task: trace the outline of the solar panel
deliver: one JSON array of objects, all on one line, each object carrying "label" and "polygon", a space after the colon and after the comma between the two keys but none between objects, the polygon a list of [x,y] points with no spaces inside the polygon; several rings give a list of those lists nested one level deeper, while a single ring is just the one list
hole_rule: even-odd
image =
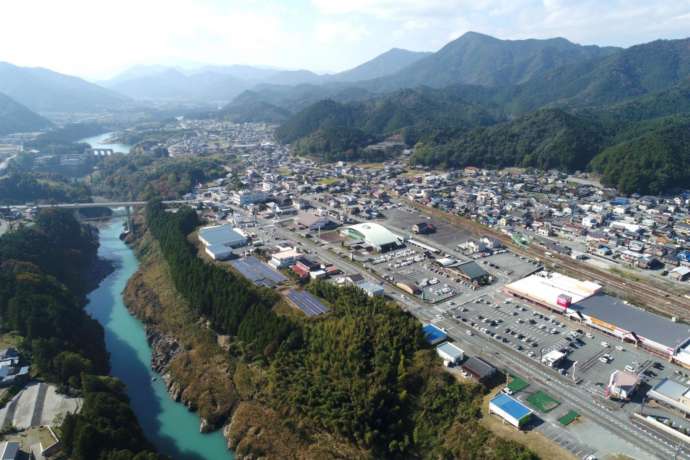
[{"label": "solar panel", "polygon": [[250,256],[243,259],[234,260],[230,262],[233,267],[244,276],[255,284],[260,286],[271,287],[284,282],[288,280],[286,277],[273,269],[253,256]]},{"label": "solar panel", "polygon": [[305,291],[300,291],[290,290],[287,295],[289,300],[309,317],[320,315],[328,312],[328,308],[319,301],[316,297]]}]

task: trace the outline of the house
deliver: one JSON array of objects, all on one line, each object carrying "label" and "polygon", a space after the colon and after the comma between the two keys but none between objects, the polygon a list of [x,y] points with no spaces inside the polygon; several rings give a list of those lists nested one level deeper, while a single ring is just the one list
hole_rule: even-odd
[{"label": "house", "polygon": [[384,296],[384,286],[376,283],[366,282],[362,282],[356,286],[365,291],[369,297]]},{"label": "house", "polygon": [[435,232],[436,231],[436,227],[432,224],[428,222],[419,222],[421,223],[414,224],[412,227],[412,231],[417,234],[430,234]]},{"label": "house", "polygon": [[690,268],[684,266],[680,266],[670,271],[669,276],[671,278],[680,281],[687,281],[690,277]]}]

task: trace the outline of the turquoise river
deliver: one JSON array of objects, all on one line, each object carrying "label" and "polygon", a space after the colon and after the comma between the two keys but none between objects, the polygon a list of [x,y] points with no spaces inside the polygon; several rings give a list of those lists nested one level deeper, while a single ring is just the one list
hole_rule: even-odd
[{"label": "turquoise river", "polygon": [[170,398],[159,375],[150,369],[151,353],[142,323],[128,312],[124,304],[122,294],[128,280],[138,269],[138,261],[131,249],[118,238],[123,226],[122,219],[114,219],[100,229],[100,241],[99,256],[113,262],[115,269],[88,297],[87,311],[102,324],[105,330],[106,346],[110,353],[111,374],[124,382],[134,410],[148,438],[160,452],[178,460],[225,460],[234,458],[226,447],[226,442],[220,431],[210,434],[199,434],[200,420],[198,416]]}]

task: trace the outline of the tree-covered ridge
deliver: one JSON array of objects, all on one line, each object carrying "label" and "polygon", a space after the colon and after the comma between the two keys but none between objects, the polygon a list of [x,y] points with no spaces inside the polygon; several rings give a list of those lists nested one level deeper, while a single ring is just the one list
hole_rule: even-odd
[{"label": "tree-covered ridge", "polygon": [[72,183],[57,175],[20,172],[13,172],[0,178],[0,205],[8,205],[45,202],[50,203],[83,202],[91,201],[91,191],[83,184]]},{"label": "tree-covered ridge", "polygon": [[45,210],[40,212],[34,225],[10,232],[0,237],[0,323],[3,332],[15,331],[23,338],[20,350],[31,358],[31,365],[42,379],[56,383],[65,391],[76,393],[85,398],[81,414],[67,416],[62,427],[62,446],[66,453],[75,460],[100,460],[129,459],[152,460],[158,458],[146,440],[130,407],[122,385],[114,379],[101,377],[109,372],[109,357],[105,347],[103,330],[99,323],[88,315],[83,308],[87,285],[84,274],[94,265],[98,245],[96,232],[90,227],[81,225],[68,210]]},{"label": "tree-covered ridge", "polygon": [[217,159],[200,157],[184,158],[172,158],[162,157],[149,152],[126,155],[113,155],[105,158],[99,165],[99,169],[90,176],[90,184],[95,194],[123,200],[147,200],[156,198],[167,199],[179,199],[196,185],[225,175],[225,170]]},{"label": "tree-covered ridge", "polygon": [[534,459],[534,455],[519,445],[497,438],[478,423],[482,392],[479,386],[456,383],[440,366],[434,352],[423,339],[419,323],[410,315],[382,299],[373,299],[357,288],[339,288],[321,281],[310,286],[311,291],[329,303],[332,312],[319,318],[286,317],[276,313],[277,296],[273,292],[257,288],[228,270],[202,260],[186,237],[199,223],[193,210],[185,209],[170,214],[159,203],[150,203],[147,209],[148,228],[159,244],[178,292],[187,299],[197,314],[210,321],[216,331],[233,336],[232,354],[251,367],[256,378],[251,397],[283,415],[285,424],[307,441],[325,431],[369,451],[372,458],[439,458]]},{"label": "tree-covered ridge", "polygon": [[674,188],[690,188],[690,118],[685,118],[671,118],[658,123],[658,126],[644,130],[642,134],[605,149],[592,161],[591,168],[602,175],[602,182],[616,188],[625,193],[641,193],[658,194]]},{"label": "tree-covered ridge", "polygon": [[413,157],[414,163],[451,168],[474,166],[497,168],[515,165],[545,169],[555,168],[570,171],[586,169],[589,162],[600,150],[605,137],[600,126],[596,122],[575,116],[558,109],[546,109],[521,117],[513,121],[489,127],[472,130],[446,142],[437,143],[435,138],[425,139],[417,147]]},{"label": "tree-covered ridge", "polygon": [[294,143],[298,153],[311,155],[329,160],[356,159],[367,154],[361,150],[368,145],[381,140],[392,134],[401,132],[415,134],[432,129],[451,128],[457,131],[495,123],[498,116],[497,112],[465,101],[456,93],[451,94],[441,91],[424,88],[414,90],[402,90],[363,102],[340,103],[332,100],[323,100],[298,113],[283,124],[276,132],[276,137],[283,143]]}]

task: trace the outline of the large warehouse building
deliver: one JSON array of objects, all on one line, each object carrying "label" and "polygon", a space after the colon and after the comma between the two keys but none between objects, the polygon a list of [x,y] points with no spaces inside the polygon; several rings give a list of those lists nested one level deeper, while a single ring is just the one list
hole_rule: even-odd
[{"label": "large warehouse building", "polygon": [[403,237],[393,233],[381,225],[376,223],[368,222],[366,223],[360,223],[346,227],[340,232],[345,236],[363,241],[367,244],[373,247],[376,251],[385,252],[396,248],[403,245]]},{"label": "large warehouse building", "polygon": [[247,245],[247,239],[245,235],[226,224],[213,226],[201,228],[198,233],[198,239],[204,244],[206,253],[214,260],[223,260],[232,256],[232,249]]},{"label": "large warehouse building", "polygon": [[504,290],[513,296],[530,301],[544,307],[563,314],[573,319],[623,340],[634,344],[666,359],[673,360],[686,367],[690,367],[690,326],[674,322],[668,319],[633,306],[617,298],[604,294],[599,284],[588,281],[581,281],[558,273],[540,272],[507,285]]}]

